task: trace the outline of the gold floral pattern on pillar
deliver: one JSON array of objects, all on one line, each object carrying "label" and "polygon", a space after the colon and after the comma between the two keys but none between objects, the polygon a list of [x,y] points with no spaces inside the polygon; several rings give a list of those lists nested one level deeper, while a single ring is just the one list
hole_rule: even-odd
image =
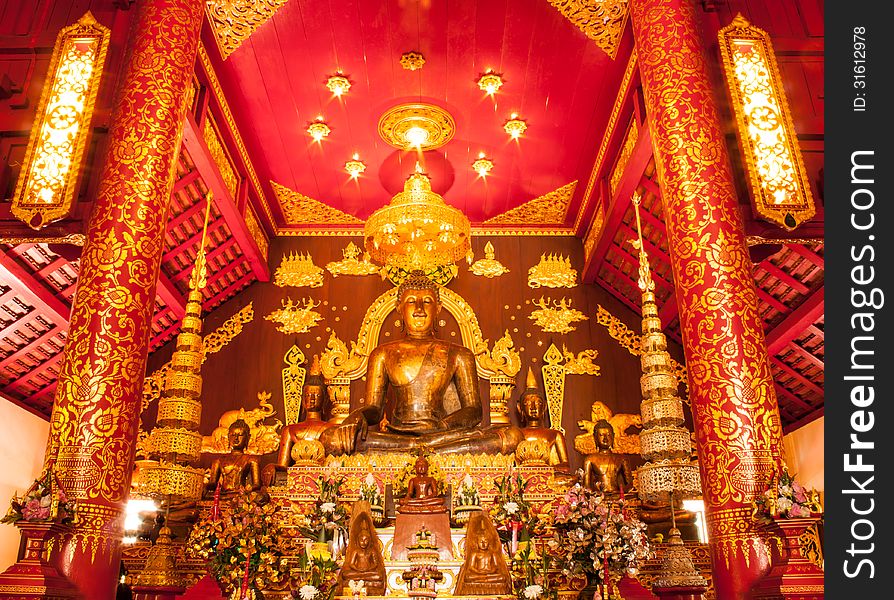
[{"label": "gold floral pattern on pillar", "polygon": [[279,323],[276,329],[284,334],[295,334],[306,333],[318,323],[323,318],[321,314],[313,310],[321,304],[318,302],[314,303],[313,299],[308,297],[298,302],[294,302],[288,297],[282,300],[282,308],[276,310],[265,316],[265,320],[272,321]]},{"label": "gold floral pattern on pillar", "polygon": [[815,208],[811,190],[770,37],[766,32],[754,26],[739,14],[718,35],[723,65],[728,85],[732,106],[736,115],[738,135],[748,174],[755,210],[763,218],[790,230],[814,216]]},{"label": "gold floral pattern on pillar", "polygon": [[570,308],[573,301],[563,298],[557,301],[542,297],[532,302],[538,309],[533,311],[529,316],[544,333],[556,333],[563,334],[571,332],[576,329],[571,323],[588,319],[580,310]]},{"label": "gold floral pattern on pillar", "polygon": [[11,213],[34,229],[39,229],[49,223],[67,216],[76,193],[78,180],[110,37],[110,30],[97,23],[91,13],[87,13],[73,25],[63,28],[58,34],[32,129],[12,203]]},{"label": "gold floral pattern on pillar", "polygon": [[572,288],[577,286],[577,272],[571,265],[570,258],[560,254],[542,254],[539,263],[528,270],[528,286],[535,289],[542,287],[558,288],[563,287]]},{"label": "gold floral pattern on pillar", "polygon": [[231,449],[228,439],[228,429],[235,421],[240,419],[246,422],[250,429],[249,443],[244,453],[252,455],[263,455],[276,451],[279,447],[279,431],[283,424],[279,419],[274,419],[272,423],[264,423],[267,419],[276,415],[276,411],[269,401],[272,394],[265,391],[257,393],[258,407],[248,410],[243,407],[235,410],[225,411],[219,419],[218,425],[209,436],[203,436],[201,449],[202,453],[225,454],[230,453]]},{"label": "gold floral pattern on pillar", "polygon": [[492,244],[489,240],[484,247],[485,258],[477,260],[471,265],[469,269],[473,274],[490,278],[494,278],[509,272],[509,269],[505,267],[502,263],[495,259],[495,252]]},{"label": "gold floral pattern on pillar", "polygon": [[595,42],[611,59],[615,58],[623,31],[628,17],[628,0],[549,0],[551,5],[557,8],[565,17],[582,31],[587,37]]},{"label": "gold floral pattern on pillar", "polygon": [[206,13],[222,56],[225,59],[242,45],[241,44],[253,34],[255,30],[268,21],[289,0],[208,0],[206,4]]},{"label": "gold floral pattern on pillar", "polygon": [[323,269],[315,265],[309,253],[298,253],[292,252],[288,255],[283,257],[281,264],[276,270],[274,276],[274,285],[281,287],[310,287],[314,288],[323,286]]}]

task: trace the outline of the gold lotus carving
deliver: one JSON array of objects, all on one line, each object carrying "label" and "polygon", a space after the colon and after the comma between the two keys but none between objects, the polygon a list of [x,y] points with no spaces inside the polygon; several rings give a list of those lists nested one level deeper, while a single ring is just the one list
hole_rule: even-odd
[{"label": "gold lotus carving", "polygon": [[206,13],[222,56],[225,59],[240,47],[242,43],[252,35],[254,31],[271,18],[289,0],[208,0],[206,4]]},{"label": "gold lotus carving", "polygon": [[541,287],[559,288],[563,287],[572,288],[577,286],[577,271],[571,267],[571,260],[563,255],[551,254],[544,254],[537,265],[530,268],[528,272],[528,286],[535,289]]},{"label": "gold lotus carving", "polygon": [[202,437],[202,453],[228,454],[231,450],[228,440],[228,428],[237,420],[243,420],[250,427],[250,437],[245,453],[252,455],[263,455],[276,451],[279,447],[279,431],[282,426],[282,422],[276,418],[270,425],[263,422],[277,413],[269,401],[271,397],[271,393],[262,391],[257,394],[258,402],[258,407],[250,410],[242,409],[225,411],[219,419],[218,427],[214,429],[211,435]]},{"label": "gold lotus carving", "polygon": [[326,204],[297,192],[275,182],[271,181],[271,185],[287,223],[292,224],[362,224],[363,221]]},{"label": "gold lotus carving", "polygon": [[362,260],[357,259],[361,255],[361,251],[353,242],[349,242],[349,244],[342,250],[343,260],[336,262],[331,262],[326,264],[326,269],[335,277],[342,275],[356,275],[361,276],[379,273],[380,267],[370,262],[368,254],[364,254]]},{"label": "gold lotus carving", "polygon": [[403,68],[407,70],[413,71],[421,69],[424,65],[426,61],[422,53],[414,51],[404,53],[401,57],[400,63]]},{"label": "gold lotus carving", "polygon": [[544,333],[556,333],[563,334],[571,332],[576,329],[571,323],[587,320],[586,316],[578,310],[570,308],[572,301],[565,298],[555,301],[542,297],[532,303],[540,308],[533,311],[529,316]]},{"label": "gold lotus carving", "polygon": [[315,265],[309,253],[292,253],[284,257],[280,265],[275,271],[274,284],[279,287],[321,287],[323,283],[323,270]]},{"label": "gold lotus carving", "polygon": [[263,318],[267,320],[279,323],[277,330],[286,334],[298,334],[307,332],[323,319],[322,315],[312,309],[320,305],[320,302],[315,303],[311,298],[303,298],[303,306],[298,303],[293,302],[289,297],[282,301],[282,308],[274,311]]},{"label": "gold lotus carving", "polygon": [[482,367],[499,375],[514,378],[521,368],[521,361],[519,353],[514,348],[514,343],[507,329],[503,336],[494,343],[493,349],[489,352],[484,352],[478,356],[478,362]]},{"label": "gold lotus carving", "polygon": [[473,274],[490,278],[494,278],[509,272],[509,269],[505,267],[502,263],[495,259],[495,252],[492,244],[489,240],[484,247],[485,258],[477,260],[471,265],[469,269]]},{"label": "gold lotus carving", "polygon": [[456,127],[453,117],[444,109],[431,104],[421,103],[412,103],[395,106],[385,112],[381,117],[378,124],[378,131],[383,140],[391,146],[404,150],[412,147],[407,138],[407,132],[412,128],[417,127],[423,129],[427,134],[427,139],[417,147],[422,151],[435,149],[444,146],[452,139],[456,131]]},{"label": "gold lotus carving", "polygon": [[531,200],[519,206],[484,221],[488,225],[502,224],[509,225],[564,225],[566,214],[578,182],[576,180],[553,191]]},{"label": "gold lotus carving", "polygon": [[557,8],[567,19],[581,30],[587,37],[595,42],[611,59],[615,58],[623,31],[628,17],[628,0],[549,0],[551,5]]},{"label": "gold lotus carving", "polygon": [[614,431],[614,445],[612,449],[615,453],[640,455],[640,441],[638,433],[629,433],[629,429],[642,429],[642,422],[641,415],[622,413],[614,414],[602,401],[595,401],[591,408],[591,420],[578,420],[578,427],[585,432],[575,437],[574,444],[575,449],[585,455],[597,452],[592,434],[596,422],[604,419],[610,423]]}]

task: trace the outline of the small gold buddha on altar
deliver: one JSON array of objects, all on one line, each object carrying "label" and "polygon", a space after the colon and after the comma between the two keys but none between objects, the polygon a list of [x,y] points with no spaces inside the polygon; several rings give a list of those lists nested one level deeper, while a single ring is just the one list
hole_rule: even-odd
[{"label": "small gold buddha on altar", "polygon": [[600,490],[609,498],[618,496],[631,487],[633,479],[631,469],[627,460],[624,455],[615,453],[612,449],[614,444],[614,430],[611,424],[603,418],[595,423],[592,433],[596,451],[586,457],[583,468],[583,486],[592,490]]},{"label": "small gold buddha on altar", "polygon": [[542,393],[539,388],[533,371],[529,366],[526,378],[526,388],[521,397],[518,407],[523,426],[521,430],[524,439],[519,445],[517,454],[523,450],[523,445],[531,444],[534,448],[541,448],[545,451],[542,456],[535,458],[543,464],[553,467],[558,479],[569,481],[575,478],[570,472],[567,448],[564,436],[560,431],[551,428],[547,425],[548,417],[545,411],[546,403]]},{"label": "small gold buddha on altar", "polygon": [[250,440],[251,430],[248,424],[243,419],[237,419],[228,427],[228,442],[231,448],[230,452],[215,459],[211,466],[207,489],[212,492],[217,489],[219,484],[221,496],[233,495],[243,490],[250,491],[257,490],[260,486],[260,470],[258,458],[244,454]]},{"label": "small gold buddha on altar", "polygon": [[[468,348],[434,337],[434,324],[441,307],[438,285],[417,270],[406,278],[397,290],[397,311],[405,333],[405,338],[380,345],[371,352],[367,366],[365,403],[349,415],[341,425],[323,431],[320,439],[329,454],[337,455],[364,452],[416,452],[424,448],[436,452],[469,453],[512,453],[522,438],[520,430],[512,425],[481,426],[483,407],[479,393],[475,356]],[[386,418],[384,430],[373,430]],[[390,410],[386,416],[386,405]]]},{"label": "small gold buddha on altar", "polygon": [[425,456],[419,456],[414,466],[416,475],[409,480],[407,486],[407,494],[399,502],[397,509],[399,513],[417,513],[430,514],[447,512],[443,496],[438,493],[437,481],[428,473],[429,464]]}]

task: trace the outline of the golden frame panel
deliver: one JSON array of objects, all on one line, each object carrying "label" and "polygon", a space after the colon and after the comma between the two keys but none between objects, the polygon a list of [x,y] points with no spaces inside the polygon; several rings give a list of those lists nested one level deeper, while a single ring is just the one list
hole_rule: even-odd
[{"label": "golden frame panel", "polygon": [[453,117],[444,109],[435,105],[424,103],[400,104],[387,110],[380,118],[378,125],[378,132],[382,139],[391,146],[406,151],[414,148],[409,147],[405,135],[410,128],[417,127],[424,129],[428,134],[427,140],[418,146],[421,151],[431,150],[442,147],[452,139],[456,131],[456,126]]}]

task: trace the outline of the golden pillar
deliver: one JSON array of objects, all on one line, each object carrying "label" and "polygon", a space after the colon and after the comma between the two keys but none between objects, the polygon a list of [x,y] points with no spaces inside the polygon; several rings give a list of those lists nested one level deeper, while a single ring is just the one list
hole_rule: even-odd
[{"label": "golden pillar", "polygon": [[141,393],[168,207],[181,140],[186,88],[190,85],[204,5],[193,0],[141,0],[136,3],[124,65],[114,105],[108,148],[80,262],[80,272],[52,415],[46,462],[54,469],[66,494],[77,502],[76,519],[71,532],[63,537],[61,568],[85,598],[113,598],[118,576],[123,507],[129,492],[141,404]]},{"label": "golden pillar", "polygon": [[692,0],[632,0],[629,5],[663,200],[685,352],[690,381],[690,394],[714,567],[714,581],[718,597],[730,600],[744,599],[770,566],[769,543],[751,518],[751,499],[763,492],[782,458],[781,424],[757,302],[757,297],[723,132],[720,125]]}]

